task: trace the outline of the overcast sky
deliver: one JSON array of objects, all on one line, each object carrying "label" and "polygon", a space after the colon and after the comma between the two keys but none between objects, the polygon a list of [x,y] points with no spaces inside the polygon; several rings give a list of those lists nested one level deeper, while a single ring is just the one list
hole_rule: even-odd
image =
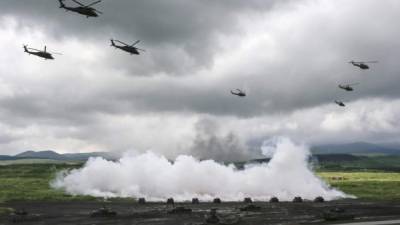
[{"label": "overcast sky", "polygon": [[[94,7],[103,12],[100,17],[88,19],[78,14],[60,9],[57,0],[0,0],[0,154],[13,154],[28,150],[52,149],[61,152],[152,150],[172,158],[180,153],[193,154],[200,158],[233,159],[255,157],[262,141],[275,136],[286,136],[308,145],[362,141],[378,143],[396,143],[400,134],[400,25],[400,1],[396,0],[232,0],[228,1],[216,0],[105,0]],[[147,50],[138,57],[110,47],[110,37],[129,43],[140,40],[138,46]],[[46,45],[49,51],[62,52],[53,62],[23,53],[22,44],[41,49]],[[349,64],[349,60],[379,60],[369,70],[363,71]],[[337,88],[338,83],[359,83],[353,92],[346,92]],[[248,95],[245,99],[232,96],[229,91],[237,88],[245,90]],[[347,107],[339,107],[332,102],[336,99],[345,101]],[[76,5],[72,1],[66,0],[66,5]]]}]

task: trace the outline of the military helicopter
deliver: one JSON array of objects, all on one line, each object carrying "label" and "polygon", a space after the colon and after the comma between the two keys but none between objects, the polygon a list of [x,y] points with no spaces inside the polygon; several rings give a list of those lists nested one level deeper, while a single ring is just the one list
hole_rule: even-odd
[{"label": "military helicopter", "polygon": [[373,61],[359,62],[351,61],[348,63],[350,63],[355,66],[359,67],[361,69],[366,70],[370,68],[367,64],[370,63],[378,63],[378,61]]},{"label": "military helicopter", "polygon": [[338,105],[342,107],[345,107],[345,104],[341,101],[335,100],[334,102]]},{"label": "military helicopter", "polygon": [[246,95],[246,93],[239,89],[235,89],[237,90],[237,92],[231,91],[233,90],[230,91],[232,95],[236,95],[240,97],[245,97]]},{"label": "military helicopter", "polygon": [[352,84],[339,84],[338,87],[347,91],[352,91],[354,90],[352,86],[360,84],[358,83],[354,83]]},{"label": "military helicopter", "polygon": [[71,7],[65,6],[64,1],[66,0],[59,0],[60,6],[60,8],[64,8],[66,11],[70,11],[78,13],[86,16],[87,18],[92,17],[98,17],[98,14],[102,14],[103,13],[99,11],[91,6],[92,6],[101,2],[101,0],[99,0],[87,5],[85,5],[81,3],[76,0],[72,0],[72,1],[81,6],[75,7]]},{"label": "military helicopter", "polygon": [[[29,54],[35,55],[39,57],[44,58],[45,60],[49,59],[52,60],[55,58],[51,55],[54,54],[62,55],[60,54],[62,53],[54,53],[47,52],[47,49],[45,45],[44,47],[44,51],[32,48],[28,48],[27,45],[23,45],[24,51]],[[32,50],[34,51],[29,51]]]},{"label": "military helicopter", "polygon": [[[145,50],[135,47],[133,47],[141,41],[139,40],[138,40],[131,45],[129,45],[121,41],[117,40],[115,40],[111,39],[111,46],[115,47],[116,48],[120,49],[129,53],[132,55],[133,54],[139,55],[140,54],[139,51],[141,51],[145,52]],[[114,43],[117,42],[123,45],[118,45]]]}]

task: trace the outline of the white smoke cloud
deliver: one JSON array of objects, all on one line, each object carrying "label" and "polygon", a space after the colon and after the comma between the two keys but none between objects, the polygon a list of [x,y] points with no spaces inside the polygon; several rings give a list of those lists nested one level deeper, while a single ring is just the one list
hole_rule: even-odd
[{"label": "white smoke cloud", "polygon": [[100,197],[145,197],[152,200],[164,200],[170,196],[181,201],[197,197],[203,200],[210,200],[215,197],[219,197],[225,200],[240,200],[246,197],[251,197],[257,200],[267,200],[273,196],[277,197],[282,200],[290,200],[297,195],[307,199],[312,199],[318,196],[322,196],[328,200],[349,197],[341,191],[331,188],[312,172],[308,164],[307,159],[310,153],[306,146],[295,144],[286,138],[278,138],[270,147],[275,148],[273,156],[269,163],[258,165],[247,165],[244,170],[238,170],[232,165],[223,165],[211,160],[199,161],[191,156],[185,155],[178,156],[174,163],[162,156],[149,152],[137,155],[133,154],[126,154],[118,162],[108,161],[102,158],[91,158],[83,168],[61,174],[52,183],[53,188],[63,188],[67,193],[89,195]]}]

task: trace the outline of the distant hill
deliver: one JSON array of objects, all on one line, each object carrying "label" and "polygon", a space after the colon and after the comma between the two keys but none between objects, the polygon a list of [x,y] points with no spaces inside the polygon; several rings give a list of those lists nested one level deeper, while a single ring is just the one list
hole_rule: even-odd
[{"label": "distant hill", "polygon": [[[320,162],[334,162],[351,161],[355,161],[366,157],[364,156],[357,156],[349,154],[316,154],[311,156],[310,160],[316,160]],[[272,159],[268,158],[262,158],[258,159],[254,159],[246,162],[239,162],[243,164],[250,163],[259,164],[263,163],[267,163]]]},{"label": "distant hill", "polygon": [[74,153],[60,154],[56,152],[51,150],[39,151],[33,151],[29,150],[31,151],[26,151],[21,153],[14,156],[0,155],[0,160],[10,160],[31,159],[47,159],[51,160],[68,161],[85,161],[89,159],[91,157],[101,157],[112,160],[116,159],[116,157],[109,153],[105,152],[82,153]]},{"label": "distant hill", "polygon": [[15,158],[16,157],[5,155],[0,155],[0,160],[14,160]]},{"label": "distant hill", "polygon": [[62,155],[50,150],[45,150],[47,151],[37,151],[39,152],[33,151],[27,151],[16,155],[13,157],[20,158],[24,158],[43,159],[52,159],[61,160],[64,158],[63,155]]},{"label": "distant hill", "polygon": [[324,145],[316,146],[311,148],[312,153],[315,154],[364,154],[368,155],[373,154],[396,155],[400,155],[400,148],[388,147],[383,146],[369,143],[361,142],[357,142],[355,143],[344,144]]}]

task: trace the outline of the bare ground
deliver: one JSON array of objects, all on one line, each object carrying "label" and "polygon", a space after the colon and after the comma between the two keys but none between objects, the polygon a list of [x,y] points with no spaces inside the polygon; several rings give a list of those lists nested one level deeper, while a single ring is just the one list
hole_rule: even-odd
[{"label": "bare ground", "polygon": [[[374,202],[355,200],[343,200],[320,203],[308,202],[297,203],[285,202],[278,203],[256,202],[252,204],[262,208],[254,211],[242,211],[239,209],[249,204],[238,202],[224,202],[220,204],[208,203],[193,204],[189,203],[176,203],[175,207],[183,206],[183,207],[192,209],[192,213],[182,213],[172,214],[168,212],[174,208],[174,206],[163,203],[149,203],[143,204],[124,202],[49,202],[13,202],[4,204],[0,204],[0,207],[5,207],[12,208],[16,210],[25,210],[29,214],[25,216],[16,216],[4,215],[0,216],[0,225],[17,224],[52,225],[104,225],[108,224],[117,225],[185,225],[218,224],[256,225],[273,224],[330,224],[336,222],[327,222],[324,218],[323,213],[336,208],[343,209],[345,215],[350,215],[354,216],[353,222],[376,220],[381,220],[400,219],[400,202]],[[109,208],[113,211],[117,212],[117,216],[107,217],[90,217],[92,211],[100,208],[103,206]],[[220,223],[207,223],[205,218],[208,217],[211,208],[217,208],[217,216]],[[335,221],[338,222],[348,222],[346,221]]]}]

